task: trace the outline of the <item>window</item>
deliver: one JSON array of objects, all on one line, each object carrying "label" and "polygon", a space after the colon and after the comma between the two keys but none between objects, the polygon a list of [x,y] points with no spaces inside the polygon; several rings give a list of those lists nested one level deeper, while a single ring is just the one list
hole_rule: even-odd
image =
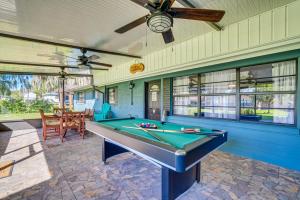
[{"label": "window", "polygon": [[247,67],[241,68],[240,73],[240,101],[241,106],[240,111],[240,119],[243,120],[257,121],[290,124],[295,124],[295,102],[296,80],[296,61],[286,61],[282,62]]},{"label": "window", "polygon": [[236,118],[236,69],[232,69],[228,70],[220,71],[216,72],[206,73],[201,74],[201,84],[200,88],[201,94],[200,92],[201,100],[201,116],[206,117],[234,119]]},{"label": "window", "polygon": [[199,106],[198,97],[198,75],[193,75],[195,76],[188,76],[178,77],[173,79],[173,98],[174,114],[183,115],[194,116],[198,116],[198,104]]},{"label": "window", "polygon": [[114,88],[109,88],[108,91],[108,100],[109,104],[117,104],[117,87],[112,87]]},{"label": "window", "polygon": [[289,124],[295,124],[296,86],[296,60],[288,61],[252,66],[245,67],[214,72],[204,73],[195,75],[173,78],[173,113],[176,115],[184,115],[214,118],[232,119],[252,121],[272,123]]},{"label": "window", "polygon": [[81,103],[85,103],[85,97],[84,92],[79,92],[78,95],[78,102]]}]

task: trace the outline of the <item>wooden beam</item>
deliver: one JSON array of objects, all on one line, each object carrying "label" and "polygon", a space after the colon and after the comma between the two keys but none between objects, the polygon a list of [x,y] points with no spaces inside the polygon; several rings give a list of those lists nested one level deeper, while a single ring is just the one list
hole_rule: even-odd
[{"label": "wooden beam", "polygon": [[40,43],[50,45],[66,47],[70,48],[79,49],[85,49],[88,51],[105,54],[107,54],[119,56],[135,58],[141,58],[141,56],[134,55],[117,52],[110,51],[97,49],[86,47],[69,44],[64,43],[60,43],[51,41],[38,39],[26,37],[14,35],[6,33],[0,33],[0,36],[3,37],[20,40],[31,42]]},{"label": "wooden beam", "polygon": [[[26,62],[22,62],[6,61],[0,60],[0,64],[17,65],[31,66],[38,67],[46,67],[59,68],[63,69],[67,68],[72,69],[80,69],[80,68],[76,66],[62,65],[47,64],[43,63],[36,63]],[[95,68],[91,68],[91,70],[107,70],[109,69]]]},{"label": "wooden beam", "polygon": [[[0,71],[0,74],[5,74],[20,75],[38,75],[53,76],[58,76],[61,74],[55,73],[51,73],[35,72],[16,72],[4,71]],[[93,75],[87,74],[69,74],[68,72],[67,76],[82,77],[93,77]]]},{"label": "wooden beam", "polygon": [[[203,8],[201,7],[197,7],[187,0],[175,0],[182,5],[182,6],[190,8]],[[206,23],[211,27],[216,30],[218,31],[222,30],[222,28],[219,24],[210,22],[204,22]]]}]

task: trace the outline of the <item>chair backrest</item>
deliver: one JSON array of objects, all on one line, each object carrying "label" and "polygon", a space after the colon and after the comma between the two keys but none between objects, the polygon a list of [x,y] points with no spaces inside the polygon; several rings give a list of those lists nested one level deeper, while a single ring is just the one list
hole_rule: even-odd
[{"label": "chair backrest", "polygon": [[87,115],[89,115],[90,111],[90,109],[86,108],[85,109],[84,114]]},{"label": "chair backrest", "polygon": [[45,118],[44,111],[41,109],[39,110],[42,120]]},{"label": "chair backrest", "polygon": [[46,121],[44,112],[41,108],[39,111],[41,116],[42,124],[43,127],[46,126]]},{"label": "chair backrest", "polygon": [[94,109],[90,109],[89,114],[91,116],[93,116],[95,111]]},{"label": "chair backrest", "polygon": [[[78,127],[78,125],[82,127],[83,127],[85,119],[85,113],[83,112],[65,112],[63,115],[64,121],[66,122],[65,124],[65,128],[76,127]],[[80,120],[80,124],[72,123],[67,123],[70,122],[75,122],[76,120]]]},{"label": "chair backrest", "polygon": [[62,113],[67,112],[67,109],[65,108],[53,108],[54,115],[55,114],[64,114]]},{"label": "chair backrest", "polygon": [[105,113],[109,113],[107,112],[111,111],[111,105],[107,103],[104,103],[102,106],[102,111],[100,112]]}]

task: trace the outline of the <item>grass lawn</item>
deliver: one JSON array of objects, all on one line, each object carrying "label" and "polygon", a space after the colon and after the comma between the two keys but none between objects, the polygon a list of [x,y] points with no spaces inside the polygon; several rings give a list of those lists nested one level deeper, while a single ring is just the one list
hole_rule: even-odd
[{"label": "grass lawn", "polygon": [[19,113],[17,114],[0,114],[0,121],[16,120],[25,119],[37,119],[41,118],[40,115],[40,113]]}]

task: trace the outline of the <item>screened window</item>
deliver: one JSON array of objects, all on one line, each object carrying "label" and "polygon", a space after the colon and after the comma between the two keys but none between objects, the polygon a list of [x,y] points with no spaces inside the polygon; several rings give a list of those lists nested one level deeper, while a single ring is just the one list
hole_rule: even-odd
[{"label": "screened window", "polygon": [[204,73],[195,75],[173,78],[173,111],[175,115],[186,115],[213,118],[234,119],[250,121],[285,124],[295,124],[296,108],[296,67],[296,60],[287,61],[258,65],[245,67],[214,72]]},{"label": "screened window", "polygon": [[242,68],[240,70],[240,101],[241,106],[240,111],[240,119],[243,120],[257,121],[288,124],[295,124],[295,102],[296,80],[296,61],[287,61],[275,63],[253,66]]},{"label": "screened window", "polygon": [[201,74],[201,84],[200,88],[201,94],[200,92],[201,100],[201,116],[204,117],[220,118],[231,119],[236,119],[236,69],[231,69],[222,71],[206,73]]},{"label": "screened window", "polygon": [[109,104],[117,104],[117,87],[112,87],[114,88],[109,88],[108,91],[108,100]]},{"label": "screened window", "polygon": [[188,76],[178,77],[173,79],[173,111],[175,115],[177,115],[198,116],[198,107],[199,103],[198,92],[198,75],[194,75],[192,76]]}]

